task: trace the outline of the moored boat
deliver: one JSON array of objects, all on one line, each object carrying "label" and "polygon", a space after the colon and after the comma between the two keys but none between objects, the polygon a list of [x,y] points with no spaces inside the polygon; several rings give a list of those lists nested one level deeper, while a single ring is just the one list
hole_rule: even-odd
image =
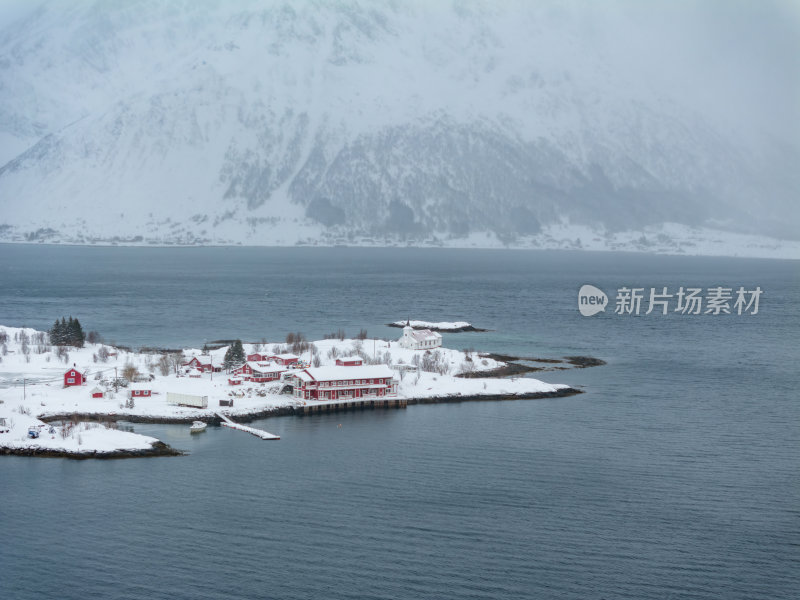
[{"label": "moored boat", "polygon": [[202,421],[194,421],[190,428],[190,433],[198,433],[203,431],[207,428],[207,424]]}]

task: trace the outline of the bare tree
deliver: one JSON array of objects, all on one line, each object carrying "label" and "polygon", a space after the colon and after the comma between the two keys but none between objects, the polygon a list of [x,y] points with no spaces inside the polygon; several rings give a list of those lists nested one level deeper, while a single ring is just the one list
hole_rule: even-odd
[{"label": "bare tree", "polygon": [[57,346],[56,351],[56,356],[62,361],[66,364],[69,362],[69,355],[67,351],[65,346]]},{"label": "bare tree", "polygon": [[170,367],[171,367],[169,358],[167,354],[161,354],[161,355],[158,361],[158,367],[159,373],[163,376],[169,375],[170,371]]},{"label": "bare tree", "polygon": [[108,350],[105,346],[101,346],[97,353],[99,361],[103,363],[107,362],[109,355],[110,354]]},{"label": "bare tree", "polygon": [[474,361],[470,360],[468,361],[466,360],[461,363],[460,368],[460,374],[466,374],[471,373],[475,371],[475,366]]},{"label": "bare tree", "polygon": [[133,365],[129,363],[126,363],[122,370],[122,376],[127,380],[132,382],[137,377],[139,373],[138,368]]}]

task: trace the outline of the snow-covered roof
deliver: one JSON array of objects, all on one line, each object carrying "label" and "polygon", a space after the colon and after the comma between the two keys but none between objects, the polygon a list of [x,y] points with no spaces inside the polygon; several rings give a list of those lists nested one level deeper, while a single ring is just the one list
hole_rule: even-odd
[{"label": "snow-covered roof", "polygon": [[305,381],[325,381],[378,378],[389,378],[393,377],[394,373],[388,365],[363,365],[361,366],[329,366],[309,368],[304,370],[295,372],[294,375]]},{"label": "snow-covered roof", "polygon": [[434,332],[428,329],[424,329],[420,330],[414,330],[408,333],[414,340],[419,341],[423,341],[431,339],[441,339],[441,335],[437,332]]},{"label": "snow-covered roof", "polygon": [[286,371],[286,367],[282,365],[276,365],[272,363],[263,363],[247,362],[253,372],[264,373],[282,372]]},{"label": "snow-covered roof", "polygon": [[337,360],[345,362],[354,361],[362,361],[363,363],[363,359],[361,356],[355,355],[349,355],[347,356],[342,356],[337,358]]},{"label": "snow-covered roof", "polygon": [[300,358],[296,355],[292,354],[278,354],[276,355],[271,355],[272,357],[282,359],[280,360],[298,359]]}]

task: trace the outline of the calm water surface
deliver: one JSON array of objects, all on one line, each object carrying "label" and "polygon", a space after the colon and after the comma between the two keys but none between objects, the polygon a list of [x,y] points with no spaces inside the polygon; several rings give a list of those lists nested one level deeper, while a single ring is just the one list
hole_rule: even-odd
[{"label": "calm water surface", "polygon": [[[541,379],[583,386],[587,393],[568,399],[472,403],[263,421],[260,425],[283,436],[276,444],[219,427],[191,437],[186,426],[135,425],[135,430],[191,452],[188,457],[121,461],[37,460],[4,456],[0,462],[0,595],[4,598],[638,598],[796,598],[800,589],[799,441],[797,404],[800,267],[797,262],[575,253],[385,249],[113,249],[0,246],[0,323],[47,328],[57,316],[72,314],[113,341],[127,345],[197,346],[217,338],[279,339],[292,329],[314,337],[341,327],[353,333],[364,326],[372,335],[398,336],[383,324],[394,319],[468,320],[493,332],[444,336],[446,345],[546,356],[586,354],[607,359],[605,368],[543,373]],[[758,316],[579,316],[575,294],[582,283],[593,283],[611,293],[621,286],[761,286],[765,291]]]}]

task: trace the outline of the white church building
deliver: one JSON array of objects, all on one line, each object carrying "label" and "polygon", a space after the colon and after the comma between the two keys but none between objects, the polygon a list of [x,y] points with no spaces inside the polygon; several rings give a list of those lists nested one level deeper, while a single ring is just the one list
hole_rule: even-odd
[{"label": "white church building", "polygon": [[414,350],[426,350],[436,348],[442,346],[442,336],[438,332],[434,332],[428,329],[415,330],[408,323],[403,329],[403,334],[398,342],[401,347]]}]

